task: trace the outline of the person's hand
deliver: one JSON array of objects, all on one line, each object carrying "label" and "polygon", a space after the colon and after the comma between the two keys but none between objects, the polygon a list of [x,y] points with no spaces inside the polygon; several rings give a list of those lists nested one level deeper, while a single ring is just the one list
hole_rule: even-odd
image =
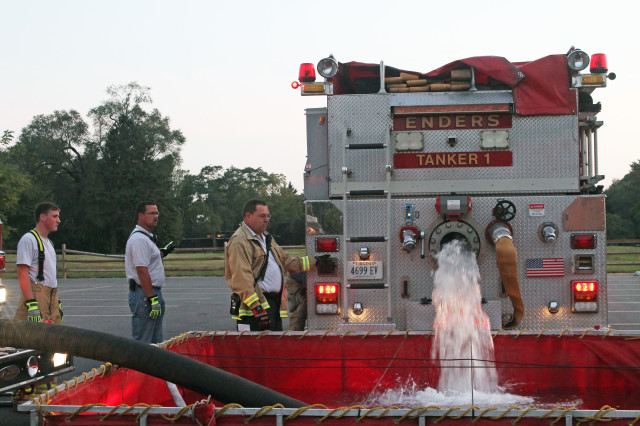
[{"label": "person's hand", "polygon": [[257,307],[252,310],[254,315],[258,320],[258,326],[259,330],[266,330],[270,329],[270,321],[267,312],[261,307],[263,306],[258,305]]},{"label": "person's hand", "polygon": [[323,254],[325,255],[317,256],[315,257],[316,261],[316,265],[320,268],[333,268],[334,266],[333,262],[331,261],[330,256],[329,254]]},{"label": "person's hand", "polygon": [[63,301],[59,300],[59,309],[61,321],[62,324],[64,316],[62,308],[62,302]]},{"label": "person's hand", "polygon": [[23,302],[27,308],[27,320],[30,322],[40,322],[42,319],[41,313],[38,306],[36,299],[30,299]]},{"label": "person's hand", "polygon": [[165,246],[159,249],[163,258],[167,256],[169,254],[174,251],[175,247],[175,243],[172,241]]},{"label": "person's hand", "polygon": [[149,298],[149,300],[151,307],[150,318],[155,319],[156,319],[160,318],[162,311],[161,305],[160,304],[158,300],[158,297],[159,296],[155,295]]}]

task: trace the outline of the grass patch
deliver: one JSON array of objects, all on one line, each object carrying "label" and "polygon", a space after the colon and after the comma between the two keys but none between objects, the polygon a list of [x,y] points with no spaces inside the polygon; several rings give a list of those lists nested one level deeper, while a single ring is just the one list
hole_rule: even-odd
[{"label": "grass patch", "polygon": [[632,246],[607,246],[607,264],[616,263],[626,263],[635,262],[635,265],[608,265],[607,270],[608,273],[633,273],[636,271],[640,271],[640,248]]}]

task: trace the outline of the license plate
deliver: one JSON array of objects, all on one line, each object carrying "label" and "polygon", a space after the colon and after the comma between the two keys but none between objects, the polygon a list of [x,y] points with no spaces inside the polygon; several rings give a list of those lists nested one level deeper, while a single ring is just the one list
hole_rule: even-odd
[{"label": "license plate", "polygon": [[382,261],[349,261],[348,264],[347,279],[382,279],[383,275],[383,270]]}]

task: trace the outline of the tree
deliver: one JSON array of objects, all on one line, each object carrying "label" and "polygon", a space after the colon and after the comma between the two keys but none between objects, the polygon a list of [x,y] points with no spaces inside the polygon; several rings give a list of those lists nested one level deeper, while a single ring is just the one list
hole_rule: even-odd
[{"label": "tree", "polygon": [[636,161],[631,164],[631,171],[620,180],[615,180],[612,184],[605,192],[607,196],[607,237],[612,239],[616,238],[629,239],[640,238],[640,161]]},{"label": "tree", "polygon": [[233,166],[225,170],[219,166],[205,166],[198,175],[186,175],[181,182],[180,199],[185,221],[185,235],[195,237],[214,232],[235,230],[242,221],[242,212],[245,202],[253,198],[260,198],[267,202],[273,218],[269,226],[270,231],[278,236],[279,243],[288,244],[300,244],[304,239],[304,216],[303,199],[282,174],[270,174],[259,168],[246,168],[240,169]]},{"label": "tree", "polygon": [[181,132],[170,128],[169,119],[163,116],[155,109],[149,113],[143,110],[141,103],[151,101],[147,88],[132,83],[126,86],[112,86],[107,91],[113,98],[88,113],[94,122],[96,133],[91,150],[97,153],[96,202],[100,202],[104,209],[100,226],[107,237],[103,249],[113,252],[122,251],[135,220],[134,210],[138,201],[149,200],[157,203],[162,216],[167,216],[170,220],[160,220],[158,232],[165,241],[182,239],[182,225],[175,197],[177,182],[174,177],[180,163],[180,148],[185,139]]},{"label": "tree", "polygon": [[29,191],[23,191],[19,204],[23,207],[11,217],[11,225],[23,228],[33,227],[32,209],[35,203],[46,200],[60,205],[62,222],[55,238],[56,242],[90,251],[122,252],[127,238],[135,222],[134,212],[137,201],[148,199],[155,201],[166,220],[161,220],[158,230],[162,240],[179,240],[182,235],[181,215],[176,204],[175,190],[178,182],[176,175],[180,161],[180,148],[185,139],[181,132],[170,128],[169,120],[154,109],[150,112],[145,111],[141,104],[151,102],[147,88],[134,83],[124,86],[111,86],[107,90],[111,98],[88,113],[93,122],[95,132],[91,135],[88,125],[76,111],[56,111],[52,114],[36,116],[23,130],[18,141],[7,153],[9,161],[33,179],[33,185]]},{"label": "tree", "polygon": [[13,131],[5,131],[1,139],[0,152],[0,220],[3,224],[3,234],[0,238],[10,239],[17,228],[8,223],[7,217],[16,213],[19,206],[19,202],[22,194],[28,192],[31,185],[31,181],[28,175],[23,172],[14,164],[12,164],[5,149],[13,140]]},{"label": "tree", "polygon": [[[38,202],[51,201],[61,206],[63,215],[68,212],[67,207],[79,205],[77,192],[83,190],[83,184],[86,180],[84,175],[85,169],[82,156],[82,151],[88,135],[88,126],[76,110],[69,111],[56,111],[48,115],[38,115],[24,128],[16,144],[8,149],[7,154],[9,161],[30,177],[31,183],[29,190],[22,192],[19,203],[21,207],[13,212],[8,219],[12,227],[22,230],[31,228],[34,224],[33,209]],[[63,221],[59,231],[56,236],[56,241],[64,241],[66,236],[76,235],[76,230],[72,225],[75,221]],[[17,242],[10,238],[10,244]]]}]

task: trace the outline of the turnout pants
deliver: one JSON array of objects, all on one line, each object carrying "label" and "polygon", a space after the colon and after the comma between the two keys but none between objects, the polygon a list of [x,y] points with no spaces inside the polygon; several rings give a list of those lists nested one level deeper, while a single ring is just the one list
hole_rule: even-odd
[{"label": "turnout pants", "polygon": [[[57,293],[57,288],[53,288],[31,281],[31,287],[43,320],[51,320],[55,324],[61,324],[61,319],[58,296]],[[25,301],[24,295],[21,295],[16,311],[14,319],[19,320],[27,320],[27,309],[24,303]]]}]

